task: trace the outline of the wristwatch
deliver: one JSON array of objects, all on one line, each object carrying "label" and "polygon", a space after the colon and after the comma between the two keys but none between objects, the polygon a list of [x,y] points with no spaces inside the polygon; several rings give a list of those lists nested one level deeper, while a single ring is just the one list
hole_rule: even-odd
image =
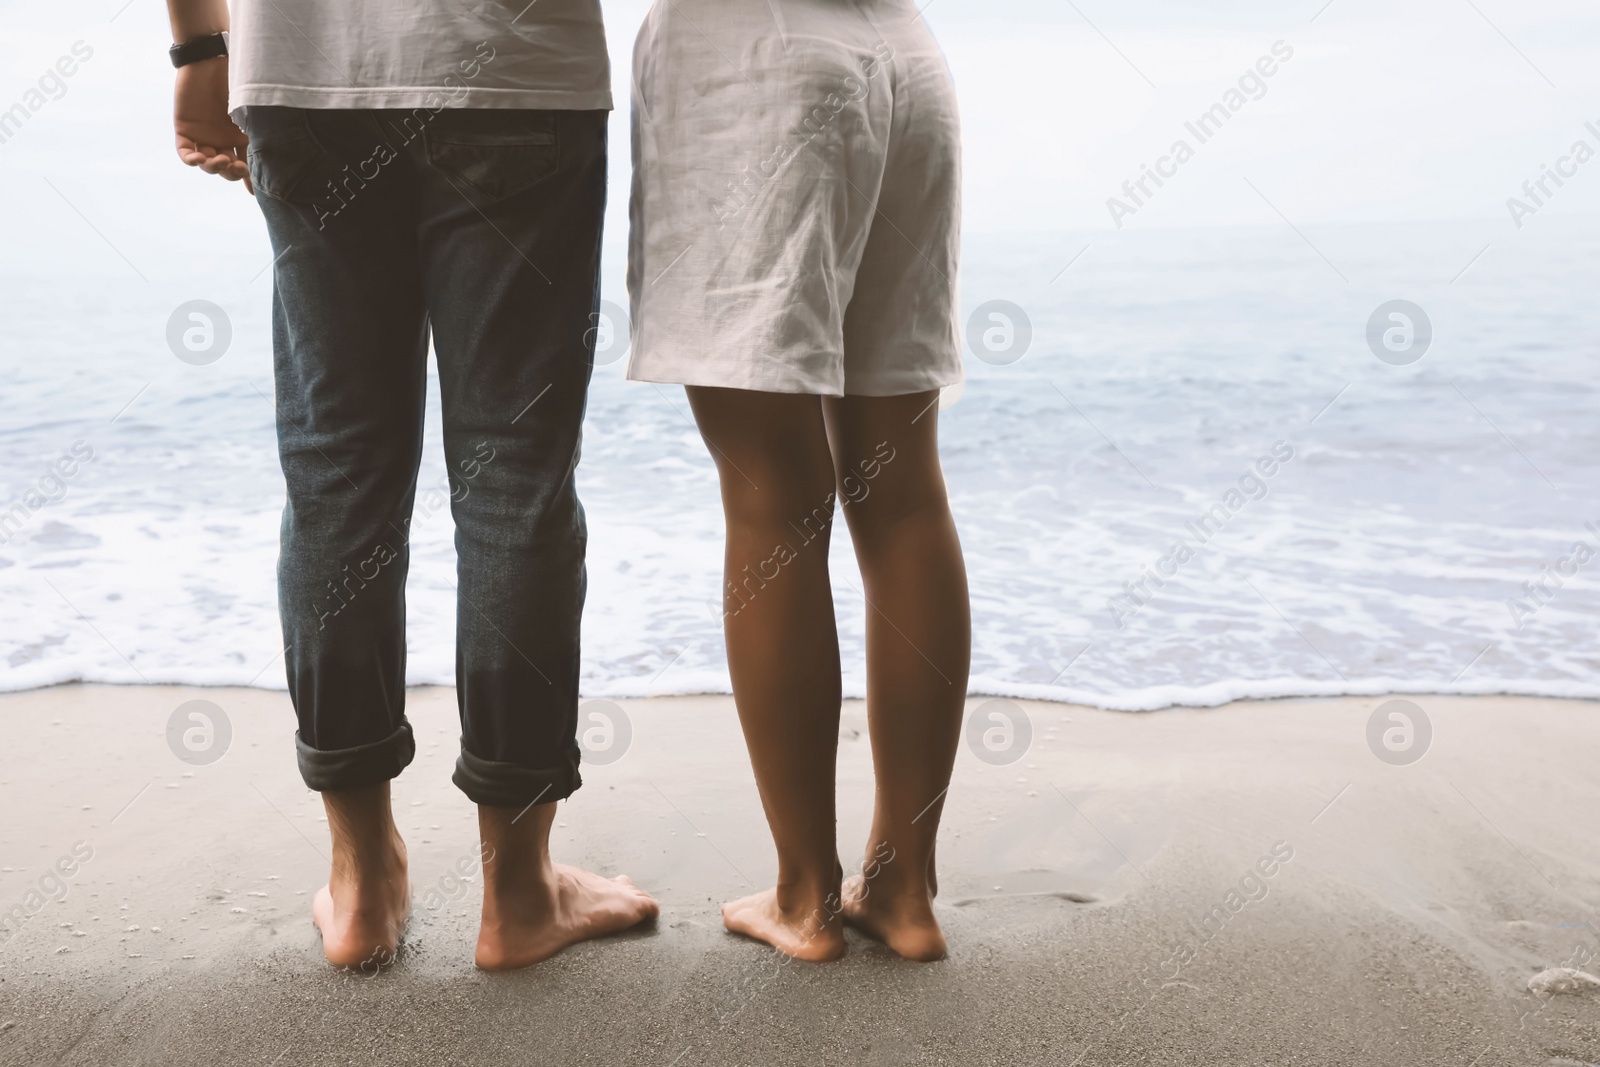
[{"label": "wristwatch", "polygon": [[203,60],[228,55],[228,31],[195,38],[180,44],[173,44],[168,51],[173,67],[178,68]]}]

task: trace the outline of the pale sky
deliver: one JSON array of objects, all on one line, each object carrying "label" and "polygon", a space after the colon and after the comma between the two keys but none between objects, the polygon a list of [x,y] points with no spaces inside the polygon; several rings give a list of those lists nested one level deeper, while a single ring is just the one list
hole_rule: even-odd
[{"label": "pale sky", "polygon": [[[1211,106],[1278,40],[1294,49],[1259,100],[1252,100],[1128,226],[1207,225],[1261,222],[1263,205],[1242,179],[1249,178],[1289,216],[1311,223],[1498,217],[1510,196],[1583,136],[1600,149],[1600,136],[1583,128],[1600,119],[1600,9],[1592,0],[1400,0],[1314,0],[1291,3],[1176,3],[1043,0],[934,0],[926,11],[957,73],[966,123],[968,216],[977,228],[1111,227],[1104,201],[1183,134],[1183,124]],[[1600,210],[1599,161],[1550,201],[1552,213]]]},{"label": "pale sky", "polygon": [[[1274,224],[1271,205],[1301,225],[1467,219],[1512,225],[1505,202],[1583,138],[1600,150],[1600,85],[1600,8],[1591,0],[1360,0],[1206,3],[1162,0],[931,0],[925,15],[947,51],[963,103],[968,231],[1115,231],[1105,202],[1185,136],[1184,124],[1215,104],[1279,41],[1294,52],[1272,79],[1125,224],[1129,229]],[[0,111],[11,106],[79,40],[94,54],[18,135],[0,146],[0,195],[9,208],[0,266],[72,261],[80,211],[121,247],[148,245],[183,219],[204,219],[213,232],[263,245],[259,221],[239,190],[183,171],[171,151],[169,38],[164,8],[153,0],[57,0],[41,5],[0,5]],[[612,240],[626,227],[628,58],[645,3],[622,0],[606,5],[619,110],[613,120]],[[1600,213],[1600,160],[1580,169],[1529,225],[1576,213]]]}]

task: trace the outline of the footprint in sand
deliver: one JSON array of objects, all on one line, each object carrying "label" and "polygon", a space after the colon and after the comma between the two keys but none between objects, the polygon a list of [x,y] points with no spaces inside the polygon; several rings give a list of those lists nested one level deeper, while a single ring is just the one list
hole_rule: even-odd
[{"label": "footprint in sand", "polygon": [[1034,898],[1053,898],[1084,905],[1098,903],[1100,898],[1090,894],[1071,891],[1046,891],[1044,892],[998,894],[987,896],[962,898],[951,902],[956,907],[965,907],[989,901]]},{"label": "footprint in sand", "polygon": [[1545,969],[1528,980],[1528,991],[1541,995],[1579,994],[1600,992],[1600,978],[1575,968],[1565,967]]}]

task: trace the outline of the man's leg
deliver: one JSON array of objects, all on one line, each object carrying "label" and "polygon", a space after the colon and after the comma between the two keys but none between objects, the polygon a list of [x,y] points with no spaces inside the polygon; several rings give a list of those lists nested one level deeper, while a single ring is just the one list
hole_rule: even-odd
[{"label": "man's leg", "polygon": [[381,964],[392,958],[410,907],[404,850],[389,810],[389,782],[411,761],[415,744],[404,714],[406,533],[413,502],[423,423],[427,326],[416,247],[413,189],[399,160],[370,182],[348,180],[373,154],[383,135],[369,113],[252,107],[246,121],[252,142],[252,176],[276,255],[274,286],[275,407],[287,493],[279,568],[280,604],[288,681],[299,724],[296,744],[306,785],[323,793],[333,843],[331,879],[313,903],[328,960],[341,965]]},{"label": "man's leg", "polygon": [[454,780],[479,807],[486,861],[484,913],[477,953],[478,965],[495,970],[532,964],[579,940],[613,932],[656,915],[656,903],[624,879],[610,880],[550,862],[547,837],[556,804],[579,788],[577,726],[580,621],[585,588],[585,524],[575,485],[580,433],[591,367],[605,189],[605,112],[464,111],[432,115],[409,146],[424,168],[422,245],[441,387],[445,441],[459,554],[457,670],[463,745]]},{"label": "man's leg", "polygon": [[389,780],[375,785],[322,792],[330,830],[332,850],[330,880],[313,898],[313,921],[321,933],[325,955],[334,965],[377,969],[393,961],[409,917],[410,899],[406,850],[392,816]]}]

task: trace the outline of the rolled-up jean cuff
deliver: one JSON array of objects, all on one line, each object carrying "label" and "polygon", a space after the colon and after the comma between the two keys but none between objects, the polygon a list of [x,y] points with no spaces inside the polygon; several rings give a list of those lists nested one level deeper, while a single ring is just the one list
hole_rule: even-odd
[{"label": "rolled-up jean cuff", "polygon": [[404,721],[389,737],[373,743],[339,750],[318,750],[307,745],[297,731],[295,736],[299,769],[308,788],[320,792],[353,789],[385,782],[397,777],[412,761],[415,755],[415,739],[408,721]]},{"label": "rolled-up jean cuff", "polygon": [[457,762],[452,782],[475,804],[490,806],[524,808],[537,803],[550,803],[564,799],[576,791],[582,784],[576,761],[556,768],[534,769],[481,759],[463,749]]}]

